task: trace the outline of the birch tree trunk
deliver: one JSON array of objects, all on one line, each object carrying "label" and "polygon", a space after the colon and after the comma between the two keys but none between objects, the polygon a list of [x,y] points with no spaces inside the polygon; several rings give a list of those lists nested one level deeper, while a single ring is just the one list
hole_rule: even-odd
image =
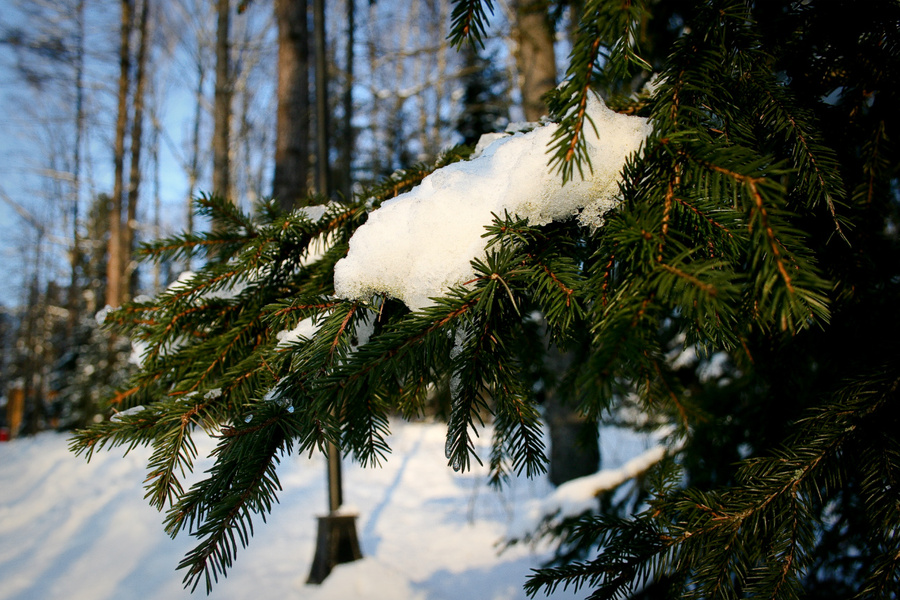
[{"label": "birch tree trunk", "polygon": [[437,27],[435,34],[436,39],[440,40],[439,46],[437,50],[437,76],[434,82],[435,98],[435,108],[431,123],[431,131],[429,136],[428,145],[425,150],[429,157],[436,157],[443,145],[442,133],[444,124],[441,116],[445,101],[445,85],[448,79],[448,55],[452,50],[446,36],[439,33],[448,26],[450,5],[448,0],[437,0],[437,18],[432,21]]}]

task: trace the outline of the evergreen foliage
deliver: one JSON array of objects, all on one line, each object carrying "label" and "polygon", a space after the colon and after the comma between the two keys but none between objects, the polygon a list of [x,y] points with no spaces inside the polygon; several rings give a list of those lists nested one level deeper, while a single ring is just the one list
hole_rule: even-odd
[{"label": "evergreen foliage", "polygon": [[[268,204],[252,219],[221,199],[202,198],[198,207],[225,225],[214,233],[184,236],[145,246],[145,254],[158,260],[201,251],[207,266],[150,302],[128,304],[111,317],[119,330],[147,344],[143,368],[113,400],[118,409],[141,406],[77,433],[71,446],[86,456],[105,446],[153,445],[146,493],[172,535],[186,529],[200,540],[183,562],[186,586],[213,585],[251,535],[253,517],[265,518],[276,499],[278,457],[290,452],[317,452],[333,441],[366,466],[385,460],[390,413],[413,417],[422,412],[428,388],[450,376],[454,392],[448,421],[447,458],[452,468],[465,469],[476,459],[473,440],[487,412],[493,413],[492,475],[499,484],[509,472],[541,473],[545,466],[535,382],[542,369],[540,324],[557,347],[580,353],[568,372],[553,379],[593,420],[620,420],[636,407],[645,423],[671,425],[669,457],[633,487],[630,502],[613,502],[614,489],[599,499],[603,512],[564,529],[559,565],[538,571],[525,586],[533,594],[569,585],[592,590],[590,598],[895,597],[900,593],[900,447],[896,438],[900,379],[898,213],[900,62],[900,6],[893,0],[872,0],[864,11],[842,0],[799,2],[721,0],[678,3],[676,13],[650,2],[586,1],[566,80],[552,96],[551,107],[561,127],[548,156],[565,180],[590,172],[583,158],[586,98],[592,87],[603,90],[611,107],[652,118],[654,132],[624,169],[620,204],[594,232],[567,220],[536,228],[512,215],[499,215],[485,233],[487,257],[474,263],[476,277],[422,311],[412,312],[387,296],[354,301],[333,298],[333,267],[369,210],[419,182],[431,169],[466,156],[465,149],[450,151],[434,166],[402,170],[348,204],[329,204],[320,218],[308,209],[284,215]],[[454,8],[452,41],[477,43],[486,28],[491,2],[458,2]],[[220,437],[208,477],[186,491],[180,479],[197,455],[190,435],[200,427]],[[311,318],[316,333],[282,344],[275,335]],[[653,69],[651,88],[633,95],[631,86]],[[698,353],[699,362],[673,360],[686,349]],[[729,367],[719,374],[708,368],[714,359]]]}]

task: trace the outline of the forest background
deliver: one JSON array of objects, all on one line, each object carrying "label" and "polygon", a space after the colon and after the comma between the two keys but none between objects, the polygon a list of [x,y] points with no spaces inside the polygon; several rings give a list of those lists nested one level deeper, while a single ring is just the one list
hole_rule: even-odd
[{"label": "forest background", "polygon": [[[320,3],[325,16],[323,82],[316,79],[313,2],[166,0],[73,0],[50,2],[4,0],[0,25],[0,246],[3,287],[0,291],[0,406],[0,424],[15,434],[84,424],[99,415],[97,402],[122,378],[129,348],[110,353],[93,317],[104,307],[158,291],[194,265],[191,260],[139,266],[134,255],[139,243],[184,232],[209,230],[209,220],[195,218],[192,199],[215,192],[231,199],[243,210],[252,212],[260,200],[277,194],[289,204],[321,188],[332,198],[349,198],[353,186],[373,182],[401,167],[433,160],[442,149],[463,142],[474,143],[482,132],[501,130],[511,121],[534,120],[546,112],[539,96],[554,84],[556,64],[538,66],[554,71],[540,82],[531,74],[523,103],[521,65],[541,55],[552,61],[567,54],[566,10],[519,11],[521,3],[499,2],[483,46],[457,51],[448,42],[451,4],[448,0]],[[520,44],[522,27],[541,28],[538,50]],[[319,120],[329,155],[324,177],[318,165]],[[315,110],[317,84],[327,91],[325,112]],[[549,18],[557,20],[561,34],[551,37]]]}]

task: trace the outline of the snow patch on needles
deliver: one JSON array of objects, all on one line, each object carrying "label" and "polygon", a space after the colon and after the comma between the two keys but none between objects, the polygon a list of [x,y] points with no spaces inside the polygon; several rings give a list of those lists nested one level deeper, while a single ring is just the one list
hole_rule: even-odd
[{"label": "snow patch on needles", "polygon": [[541,125],[529,132],[494,139],[472,160],[454,163],[433,172],[418,187],[382,204],[351,237],[348,255],[335,267],[335,290],[338,297],[361,300],[379,292],[401,300],[414,311],[432,304],[430,298],[442,296],[453,286],[462,284],[475,276],[470,262],[485,255],[485,227],[505,212],[528,220],[531,225],[540,225],[578,215],[582,225],[594,227],[602,226],[604,214],[617,205],[621,171],[627,157],[638,149],[652,129],[647,119],[619,114],[607,108],[598,96],[589,96],[584,131],[590,165],[584,169],[584,179],[576,178],[563,186],[561,176],[548,166],[548,151],[558,124]]},{"label": "snow patch on needles", "polygon": [[313,318],[309,317],[300,321],[294,329],[278,332],[276,335],[278,342],[276,348],[288,347],[294,344],[312,339],[322,325],[314,322]]},{"label": "snow patch on needles", "polygon": [[138,405],[133,407],[126,410],[120,411],[114,414],[110,419],[110,421],[115,422],[121,422],[123,418],[128,416],[132,416],[145,410],[145,407],[142,405]]}]

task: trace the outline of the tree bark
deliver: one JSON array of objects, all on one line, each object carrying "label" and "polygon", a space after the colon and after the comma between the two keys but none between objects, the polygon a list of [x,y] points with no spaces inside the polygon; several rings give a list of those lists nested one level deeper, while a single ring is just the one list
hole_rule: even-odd
[{"label": "tree bark", "polygon": [[317,147],[316,170],[316,192],[322,195],[330,197],[329,164],[328,115],[329,110],[327,95],[328,80],[325,31],[325,17],[324,0],[313,0],[314,20],[315,68],[316,103],[316,141]]},{"label": "tree bark", "polygon": [[409,96],[403,93],[402,89],[404,84],[406,61],[403,55],[407,50],[410,33],[416,29],[419,15],[419,3],[413,0],[405,22],[401,26],[400,36],[394,74],[394,93],[393,106],[387,116],[387,135],[385,136],[390,157],[387,166],[387,171],[406,166],[410,161],[406,151],[407,141],[403,132],[404,106]]},{"label": "tree bark", "polygon": [[[188,188],[186,212],[186,233],[192,234],[194,230],[193,216],[194,217],[193,201],[200,174],[200,128],[202,119],[203,91],[206,75],[206,69],[203,63],[202,48],[198,48],[197,69],[197,83],[193,121],[192,125],[191,154],[188,175]],[[192,261],[190,251],[185,258],[185,270],[190,271]]]},{"label": "tree bark", "polygon": [[345,84],[342,102],[343,106],[343,135],[340,141],[342,173],[340,191],[344,198],[349,201],[352,196],[352,161],[355,142],[352,120],[353,109],[354,60],[355,28],[355,0],[347,0],[347,28],[346,51]]},{"label": "tree bark", "polygon": [[230,197],[230,179],[229,148],[232,89],[230,61],[230,0],[216,0],[217,14],[216,53],[216,74],[214,101],[213,164],[213,192],[225,198]]},{"label": "tree bark", "polygon": [[568,376],[575,365],[583,364],[586,359],[583,351],[573,350],[562,352],[554,345],[548,342],[544,365],[556,375],[556,384],[547,388],[543,403],[544,409],[544,419],[547,425],[550,439],[549,478],[552,483],[557,486],[570,480],[595,473],[600,465],[600,454],[596,424],[586,420],[577,407],[578,400],[574,396],[574,388],[568,380]]},{"label": "tree bark", "polygon": [[146,83],[146,74],[149,0],[142,0],[141,9],[138,25],[139,35],[135,81],[134,106],[131,135],[131,157],[126,212],[126,218],[122,232],[123,239],[121,248],[123,257],[121,291],[123,300],[130,298],[133,292],[132,278],[135,268],[133,257],[138,200],[141,175],[140,165],[142,146],[144,102]]},{"label": "tree bark", "polygon": [[444,144],[441,135],[443,124],[441,116],[441,109],[444,104],[445,96],[445,83],[448,78],[448,55],[451,50],[450,45],[445,35],[440,35],[441,28],[445,27],[448,21],[450,8],[448,0],[438,0],[438,14],[435,23],[439,28],[435,35],[440,42],[437,52],[437,77],[434,83],[435,95],[435,109],[431,124],[431,132],[429,136],[428,145],[424,150],[430,159],[437,156]]},{"label": "tree bark", "polygon": [[120,69],[118,87],[117,117],[114,147],[114,184],[110,207],[107,273],[106,304],[115,307],[121,304],[123,297],[121,275],[123,268],[123,256],[121,227],[122,223],[125,140],[125,136],[128,119],[128,94],[130,86],[130,35],[132,27],[132,9],[131,0],[121,0]]},{"label": "tree bark", "polygon": [[283,210],[288,211],[306,200],[309,160],[309,46],[307,8],[306,0],[275,0],[275,12],[278,29],[278,80],[275,166],[272,193]]},{"label": "tree bark", "polygon": [[81,169],[81,148],[84,132],[85,117],[84,100],[84,67],[85,45],[85,0],[79,0],[76,6],[76,39],[75,58],[76,128],[73,152],[72,209],[72,250],[70,260],[71,271],[68,298],[68,306],[69,314],[67,328],[69,335],[73,332],[78,319],[81,306],[82,292],[79,283],[79,266],[81,262],[81,244],[79,230],[79,208],[81,185],[80,175]]},{"label": "tree bark", "polygon": [[549,18],[546,0],[515,0],[516,22],[514,35],[517,46],[515,58],[520,76],[520,87],[525,118],[530,121],[537,121],[548,112],[542,99],[543,95],[554,88],[556,84],[556,71],[553,28]]}]

